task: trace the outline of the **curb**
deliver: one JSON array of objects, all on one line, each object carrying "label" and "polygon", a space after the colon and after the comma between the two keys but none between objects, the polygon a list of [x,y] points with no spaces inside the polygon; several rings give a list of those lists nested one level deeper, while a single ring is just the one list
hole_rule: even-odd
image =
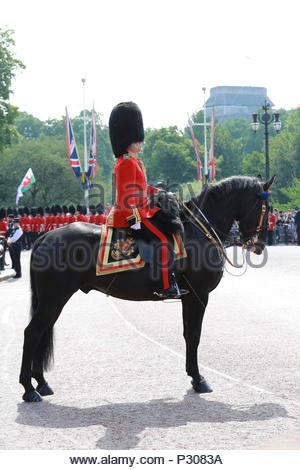
[{"label": "curb", "polygon": [[5,271],[1,271],[0,274],[0,282],[3,281],[7,280],[11,278],[15,275],[15,271],[12,269],[6,269]]}]

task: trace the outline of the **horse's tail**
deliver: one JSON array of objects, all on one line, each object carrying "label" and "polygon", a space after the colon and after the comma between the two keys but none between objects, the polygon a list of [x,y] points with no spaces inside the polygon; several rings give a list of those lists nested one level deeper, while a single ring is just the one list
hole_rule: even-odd
[{"label": "horse's tail", "polygon": [[[53,327],[49,327],[44,333],[39,344],[35,354],[38,359],[42,364],[43,370],[49,370],[53,362],[53,358],[54,336]],[[42,236],[35,242],[32,251],[30,265],[30,274],[31,296],[31,300],[30,317],[33,318],[36,314],[41,316],[42,312],[39,309],[39,300],[37,286],[37,272],[33,268],[33,258],[35,253],[43,240],[44,236]]]}]

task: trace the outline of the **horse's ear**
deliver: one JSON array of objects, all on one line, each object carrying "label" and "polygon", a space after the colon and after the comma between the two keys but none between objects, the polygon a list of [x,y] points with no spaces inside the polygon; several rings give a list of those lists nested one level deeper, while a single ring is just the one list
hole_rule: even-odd
[{"label": "horse's ear", "polygon": [[276,177],[276,175],[273,175],[270,180],[265,183],[263,187],[263,190],[266,191],[271,187],[274,182],[274,181]]}]

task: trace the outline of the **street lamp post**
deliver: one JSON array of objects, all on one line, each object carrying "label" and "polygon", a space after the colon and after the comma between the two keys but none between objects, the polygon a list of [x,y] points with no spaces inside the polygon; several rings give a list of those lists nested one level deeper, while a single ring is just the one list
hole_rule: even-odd
[{"label": "street lamp post", "polygon": [[264,124],[265,146],[265,166],[266,180],[269,180],[270,176],[270,172],[269,149],[269,133],[268,126],[274,121],[274,127],[277,133],[281,130],[281,122],[279,118],[279,113],[274,113],[271,115],[268,111],[271,106],[266,100],[262,108],[265,113],[261,116],[255,112],[252,116],[253,120],[251,124],[252,130],[256,133],[259,127],[259,123]]}]

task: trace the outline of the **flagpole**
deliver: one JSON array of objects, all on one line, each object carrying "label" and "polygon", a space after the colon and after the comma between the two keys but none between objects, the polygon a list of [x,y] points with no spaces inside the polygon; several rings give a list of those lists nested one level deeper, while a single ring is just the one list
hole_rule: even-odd
[{"label": "flagpole", "polygon": [[206,120],[206,110],[205,95],[206,87],[202,87],[204,103],[203,105],[204,119],[204,177],[206,182],[208,171],[208,167],[207,148],[207,143]]},{"label": "flagpole", "polygon": [[[88,162],[87,149],[86,128],[86,120],[85,99],[85,85],[86,79],[82,77],[83,91],[83,111],[84,131],[84,172],[86,173],[88,169]],[[85,204],[87,208],[88,211],[89,207],[89,193],[88,186],[84,191],[84,196]],[[84,180],[86,184],[88,182]]]}]

